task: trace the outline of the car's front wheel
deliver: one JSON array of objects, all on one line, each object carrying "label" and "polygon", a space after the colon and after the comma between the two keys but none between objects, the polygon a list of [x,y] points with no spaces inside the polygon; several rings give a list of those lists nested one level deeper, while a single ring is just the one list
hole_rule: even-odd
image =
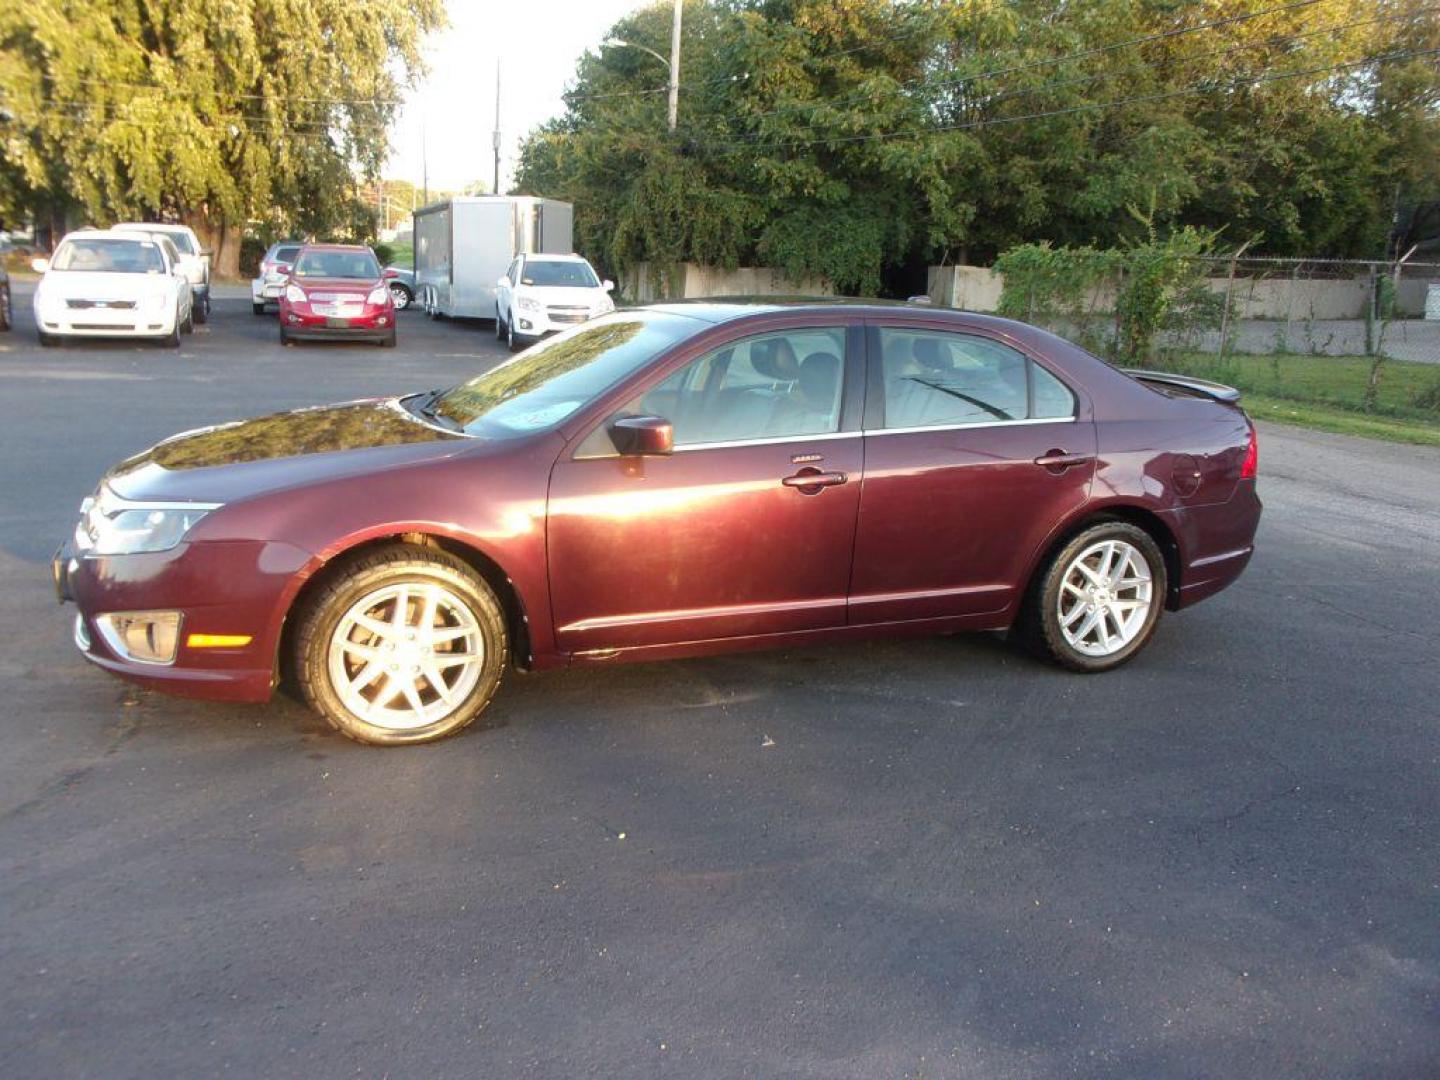
[{"label": "car's front wheel", "polygon": [[266,312],[266,306],[263,302],[257,303],[252,301],[252,311],[255,316],[263,316]]},{"label": "car's front wheel", "polygon": [[1122,665],[1145,647],[1157,628],[1167,593],[1167,571],[1164,556],[1150,534],[1131,523],[1112,521],[1091,526],[1074,537],[1054,555],[1029,597],[1025,617],[1029,638],[1039,651],[1062,666],[1081,672],[1101,672]]},{"label": "car's front wheel", "polygon": [[8,285],[0,287],[0,330],[9,330],[12,326],[12,319],[11,296]]},{"label": "car's front wheel", "polygon": [[413,299],[409,290],[402,285],[396,284],[390,284],[389,289],[395,311],[405,310],[409,306]]},{"label": "car's front wheel", "polygon": [[397,745],[433,741],[465,728],[489,704],[500,684],[508,653],[504,614],[498,600],[486,582],[462,561],[440,550],[397,544],[356,559],[317,590],[298,617],[294,659],[299,686],[309,704],[341,733],[364,744]]}]

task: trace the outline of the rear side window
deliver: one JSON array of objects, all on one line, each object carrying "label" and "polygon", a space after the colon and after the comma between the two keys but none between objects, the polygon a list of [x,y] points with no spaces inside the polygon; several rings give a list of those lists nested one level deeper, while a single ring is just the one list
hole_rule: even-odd
[{"label": "rear side window", "polygon": [[272,261],[289,263],[293,262],[300,249],[297,245],[288,247],[280,247],[275,250],[272,256]]},{"label": "rear side window", "polygon": [[976,335],[927,330],[883,328],[879,331],[884,390],[884,428],[917,428],[1073,417],[1075,409],[1074,395],[1057,377],[1016,350],[998,342]]}]

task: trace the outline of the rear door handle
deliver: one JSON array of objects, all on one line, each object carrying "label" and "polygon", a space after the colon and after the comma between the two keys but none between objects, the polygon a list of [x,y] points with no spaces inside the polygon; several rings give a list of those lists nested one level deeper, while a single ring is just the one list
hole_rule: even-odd
[{"label": "rear door handle", "polygon": [[1060,472],[1070,467],[1083,464],[1091,460],[1094,455],[1086,454],[1075,454],[1067,453],[1060,449],[1051,449],[1041,456],[1034,459],[1034,464],[1053,471]]},{"label": "rear door handle", "polygon": [[782,485],[798,489],[804,494],[817,494],[825,487],[842,485],[848,481],[848,475],[842,472],[825,472],[812,467],[807,467],[796,474],[782,479]]}]

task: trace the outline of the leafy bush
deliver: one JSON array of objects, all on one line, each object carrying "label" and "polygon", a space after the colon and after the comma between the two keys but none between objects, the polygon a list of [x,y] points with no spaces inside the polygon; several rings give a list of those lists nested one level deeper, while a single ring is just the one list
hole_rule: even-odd
[{"label": "leafy bush", "polygon": [[385,243],[381,242],[373,245],[373,250],[376,257],[382,266],[388,266],[393,264],[395,253],[393,247]]},{"label": "leafy bush", "polygon": [[260,262],[268,247],[267,242],[258,237],[252,236],[242,237],[239,259],[239,269],[242,275],[254,277],[258,272]]},{"label": "leafy bush", "polygon": [[[1078,338],[1081,344],[1126,365],[1141,362],[1153,353],[1156,336],[1163,330],[1187,337],[1220,326],[1226,300],[1208,287],[1206,256],[1212,252],[1218,234],[1186,226],[1160,239],[1148,217],[1131,210],[1146,227],[1145,238],[1110,249],[1083,247],[1052,248],[1048,243],[1018,245],[1001,255],[994,267],[1005,278],[998,310],[1002,315],[1057,328]],[[1108,288],[1113,288],[1114,338],[1097,331],[1097,316],[1103,308]]]}]

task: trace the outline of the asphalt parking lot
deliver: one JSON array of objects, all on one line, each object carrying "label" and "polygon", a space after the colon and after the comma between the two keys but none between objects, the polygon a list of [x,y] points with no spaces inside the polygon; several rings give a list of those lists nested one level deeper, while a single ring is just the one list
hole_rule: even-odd
[{"label": "asphalt parking lot", "polygon": [[1420,1077],[1440,1072],[1440,451],[1262,427],[1261,492],[1267,507],[1255,560],[1239,586],[1165,622],[1149,651],[1124,670],[1090,679],[1043,667],[990,636],[940,638],[510,677],[482,728],[433,746],[386,752],[348,743],[291,700],[267,708],[201,705],[133,690],[83,663],[49,586],[47,559],[105,466],[173,431],[279,408],[450,384],[503,357],[489,329],[402,316],[399,347],[279,347],[274,323],[232,298],[177,352],[130,344],[38,349],[24,285],[16,288],[20,326],[0,343],[0,724],[0,1076],[969,1077]]}]

